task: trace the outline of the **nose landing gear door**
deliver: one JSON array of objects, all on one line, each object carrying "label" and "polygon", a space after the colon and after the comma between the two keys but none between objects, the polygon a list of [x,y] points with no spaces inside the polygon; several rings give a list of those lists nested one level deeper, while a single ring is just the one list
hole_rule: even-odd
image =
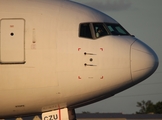
[{"label": "nose landing gear door", "polygon": [[25,62],[25,30],[25,20],[23,19],[1,19],[0,22],[0,33],[1,31],[0,38],[0,64],[24,64]]}]

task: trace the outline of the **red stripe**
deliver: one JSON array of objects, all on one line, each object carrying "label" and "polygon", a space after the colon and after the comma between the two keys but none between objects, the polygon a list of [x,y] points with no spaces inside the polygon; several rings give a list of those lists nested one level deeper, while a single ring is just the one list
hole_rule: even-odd
[{"label": "red stripe", "polygon": [[61,120],[61,113],[60,106],[58,104],[59,116],[59,120]]}]

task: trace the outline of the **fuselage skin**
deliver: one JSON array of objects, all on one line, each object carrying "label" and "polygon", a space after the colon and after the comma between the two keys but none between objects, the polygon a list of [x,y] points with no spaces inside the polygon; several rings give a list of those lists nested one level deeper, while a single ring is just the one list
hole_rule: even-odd
[{"label": "fuselage skin", "polygon": [[[18,62],[14,61],[14,55],[11,57],[14,62],[11,61],[7,62],[3,62],[8,58],[4,55],[0,55],[1,60],[0,69],[0,118],[11,116],[27,115],[28,114],[39,113],[66,107],[77,107],[97,101],[111,96],[136,84],[150,76],[156,69],[158,65],[158,59],[155,53],[146,45],[133,36],[127,36],[109,35],[99,38],[91,39],[79,37],[79,25],[82,23],[109,23],[118,24],[118,22],[106,15],[98,11],[82,5],[68,1],[60,0],[0,0],[0,26],[3,26],[4,21],[11,21],[10,27],[7,34],[4,31],[6,30],[1,27],[1,31],[10,36],[14,41],[17,34],[13,29],[12,20],[19,20],[24,22],[24,39],[21,46],[24,51],[20,53],[22,57],[22,61]],[[0,41],[4,41],[1,36]],[[15,32],[15,34],[10,34]],[[10,49],[10,44],[8,46]],[[16,44],[17,47],[20,46]]]}]

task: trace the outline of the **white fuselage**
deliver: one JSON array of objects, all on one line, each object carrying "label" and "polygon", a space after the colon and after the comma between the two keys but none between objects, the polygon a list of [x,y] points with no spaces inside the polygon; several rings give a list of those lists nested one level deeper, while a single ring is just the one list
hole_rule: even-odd
[{"label": "white fuselage", "polygon": [[91,23],[92,28],[92,23],[106,23],[119,24],[117,22],[108,16],[98,11],[82,5],[68,1],[60,0],[0,0],[0,63],[0,118],[3,117],[15,115],[38,113],[51,110],[67,107],[77,107],[109,97],[143,80],[151,75],[156,69],[158,65],[158,60],[156,54],[146,45],[131,35],[126,36],[114,35],[108,35],[103,37],[97,38],[94,37],[94,32],[91,28],[93,39],[79,37],[79,27],[81,23]]}]

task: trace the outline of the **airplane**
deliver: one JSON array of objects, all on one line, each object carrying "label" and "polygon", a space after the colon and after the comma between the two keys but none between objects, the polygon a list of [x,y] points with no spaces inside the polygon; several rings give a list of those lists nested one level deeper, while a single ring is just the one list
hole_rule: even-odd
[{"label": "airplane", "polygon": [[13,117],[19,117],[37,114],[42,114],[42,120],[71,120],[75,119],[75,108],[90,104],[112,96],[135,85],[151,76],[157,69],[159,62],[158,57],[154,51],[150,47],[127,31],[115,20],[109,16],[99,11],[84,5],[67,0],[0,0],[0,118],[3,119]]}]

